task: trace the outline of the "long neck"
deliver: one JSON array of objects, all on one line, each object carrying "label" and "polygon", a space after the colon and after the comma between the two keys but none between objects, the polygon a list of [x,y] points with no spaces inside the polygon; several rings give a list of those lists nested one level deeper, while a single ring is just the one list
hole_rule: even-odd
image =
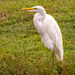
[{"label": "long neck", "polygon": [[42,16],[41,17],[42,20],[45,19],[46,15],[46,11],[45,10],[38,13]]}]

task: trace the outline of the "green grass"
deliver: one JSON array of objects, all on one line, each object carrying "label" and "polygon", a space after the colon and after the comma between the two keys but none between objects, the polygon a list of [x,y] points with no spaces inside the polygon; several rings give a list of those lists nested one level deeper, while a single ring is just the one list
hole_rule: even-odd
[{"label": "green grass", "polygon": [[[0,75],[75,75],[75,4],[75,0],[34,0],[0,0]],[[40,5],[44,7],[46,10],[46,12],[54,17],[58,23],[61,29],[63,38],[64,52],[64,58],[63,62],[59,62],[55,56],[54,62],[55,60],[53,70],[52,67],[52,58],[51,54],[52,54],[51,50],[50,50],[44,46],[44,45],[41,41],[40,35],[39,35],[34,27],[34,25],[32,21],[35,13],[31,12],[23,11],[18,10],[25,7],[29,7],[36,6],[36,5]]]}]

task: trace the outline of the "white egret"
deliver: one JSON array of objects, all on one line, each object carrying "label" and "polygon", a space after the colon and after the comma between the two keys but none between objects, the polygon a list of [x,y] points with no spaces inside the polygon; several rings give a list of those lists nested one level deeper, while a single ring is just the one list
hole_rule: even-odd
[{"label": "white egret", "polygon": [[38,33],[40,34],[42,42],[43,42],[45,46],[49,48],[49,49],[53,51],[53,54],[54,52],[58,60],[62,61],[63,59],[63,49],[62,36],[60,29],[57,23],[54,18],[50,15],[46,14],[46,13],[45,9],[41,6],[34,6],[36,7],[28,8],[23,8],[20,10],[26,10],[34,12],[38,12],[34,15],[33,23],[34,21],[34,25]]}]

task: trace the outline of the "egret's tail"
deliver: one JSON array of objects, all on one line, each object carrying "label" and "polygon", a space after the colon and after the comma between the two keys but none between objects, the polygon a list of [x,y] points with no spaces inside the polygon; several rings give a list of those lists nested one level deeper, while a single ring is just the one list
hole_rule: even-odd
[{"label": "egret's tail", "polygon": [[61,50],[56,49],[55,52],[55,54],[58,60],[62,61],[63,59],[63,49]]}]

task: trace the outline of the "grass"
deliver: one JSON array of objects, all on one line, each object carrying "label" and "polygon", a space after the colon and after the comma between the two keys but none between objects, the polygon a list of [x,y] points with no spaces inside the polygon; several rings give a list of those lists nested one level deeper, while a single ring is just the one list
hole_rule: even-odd
[{"label": "grass", "polygon": [[[35,0],[0,0],[0,75],[75,75],[75,4],[74,6],[75,0],[40,0],[36,1],[38,0],[33,1]],[[51,57],[52,52],[47,48],[44,45],[41,41],[40,35],[39,35],[34,27],[32,20],[33,20],[33,15],[36,14],[32,12],[22,11],[18,10],[24,7],[28,7],[37,6],[35,5],[40,5],[42,6],[46,9],[47,13],[52,15],[55,18],[59,25],[61,29],[63,38],[64,52],[64,58],[63,62],[59,62],[55,57],[54,67],[52,70],[52,55]]]}]

